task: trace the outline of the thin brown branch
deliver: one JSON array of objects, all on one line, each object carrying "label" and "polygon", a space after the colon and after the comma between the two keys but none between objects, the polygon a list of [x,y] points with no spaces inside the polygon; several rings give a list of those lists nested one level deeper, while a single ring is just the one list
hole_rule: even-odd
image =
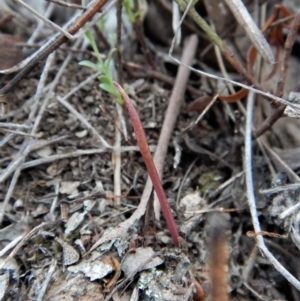
[{"label": "thin brown branch", "polygon": [[252,133],[252,137],[253,139],[257,139],[259,137],[271,128],[274,123],[281,117],[286,107],[287,106],[282,104],[277,108],[276,108],[270,116],[266,118],[259,128]]},{"label": "thin brown branch", "polygon": [[[33,69],[40,63],[48,57],[48,55],[68,41],[68,37],[62,35],[57,39],[55,40],[30,62],[29,62],[27,66],[23,69],[5,86],[0,90],[0,96],[6,94],[20,81]],[[74,25],[70,27],[67,31],[70,34],[74,34],[88,22],[96,13],[101,11],[102,7],[105,5],[108,0],[99,0],[90,6],[82,15]]]},{"label": "thin brown branch", "polygon": [[[158,143],[157,148],[154,155],[154,161],[159,173],[160,177],[162,177],[164,163],[167,153],[167,151],[170,139],[183,103],[184,95],[190,74],[190,70],[182,66],[180,66],[177,74],[175,83],[170,98],[168,107],[164,117],[164,121],[162,127]],[[196,51],[198,44],[198,38],[196,35],[192,35],[185,40],[182,56],[182,60],[185,64],[190,65],[194,59]],[[160,210],[159,203],[157,199],[157,195],[155,195],[154,204],[154,209],[157,220],[158,219]]]},{"label": "thin brown branch", "polygon": [[[285,44],[283,59],[282,64],[280,68],[280,75],[275,96],[282,97],[284,90],[284,86],[286,79],[286,74],[288,66],[288,61],[291,54],[292,48],[295,42],[297,34],[300,24],[300,11],[299,11],[291,24],[289,33],[287,38]],[[272,127],[272,126],[283,114],[286,106],[282,104],[273,111],[273,112],[261,125],[258,129],[252,133],[252,138],[256,139]]]}]

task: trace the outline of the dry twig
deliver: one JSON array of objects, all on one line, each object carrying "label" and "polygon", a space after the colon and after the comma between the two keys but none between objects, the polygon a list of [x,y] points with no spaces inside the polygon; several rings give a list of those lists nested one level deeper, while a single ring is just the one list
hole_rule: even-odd
[{"label": "dry twig", "polygon": [[[179,68],[170,98],[168,107],[165,116],[157,146],[154,156],[154,161],[160,177],[162,177],[163,167],[171,135],[177,120],[183,100],[184,93],[186,88],[190,73],[190,71],[184,67],[180,66]],[[194,58],[196,51],[198,43],[198,39],[196,35],[192,35],[186,40],[182,55],[182,59],[185,64],[190,65]],[[157,220],[159,220],[160,214],[160,208],[158,200],[155,193],[154,200],[154,209]],[[142,197],[144,197],[144,192]]]}]

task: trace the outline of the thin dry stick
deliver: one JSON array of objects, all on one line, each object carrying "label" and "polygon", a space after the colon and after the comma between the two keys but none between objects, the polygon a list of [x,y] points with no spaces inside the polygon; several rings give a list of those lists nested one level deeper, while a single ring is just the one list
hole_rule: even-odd
[{"label": "thin dry stick", "polygon": [[[288,60],[291,54],[292,48],[295,42],[298,31],[300,24],[300,11],[299,11],[293,21],[291,25],[289,33],[285,43],[284,55],[280,70],[280,76],[275,95],[281,97],[284,92],[284,86],[286,79],[286,74],[288,66]],[[274,112],[267,118],[257,130],[253,132],[252,137],[255,139],[263,134],[272,127],[272,126],[283,114],[287,104],[280,104],[278,108],[276,108]]]},{"label": "thin dry stick", "polygon": [[3,248],[1,249],[0,254],[0,258],[4,256],[9,250],[13,248],[23,239],[24,235],[20,235],[16,237],[9,243]]},{"label": "thin dry stick", "polygon": [[274,161],[279,164],[286,174],[290,181],[295,182],[300,182],[300,178],[299,177],[288,165],[282,160],[278,154],[271,149],[267,143],[263,143],[264,148],[266,149],[268,153],[272,156]]},{"label": "thin dry stick", "polygon": [[73,40],[74,40],[74,37],[62,28],[47,18],[46,18],[31,7],[27,4],[21,0],[13,0],[15,1],[22,5],[22,6],[33,14],[38,18],[45,22],[47,24],[61,33],[67,37],[68,39]]},{"label": "thin dry stick", "polygon": [[0,129],[0,131],[5,132],[7,132],[17,135],[32,137],[36,138],[35,137],[35,136],[32,135],[24,132],[14,130],[6,129]]},{"label": "thin dry stick", "polygon": [[193,123],[183,130],[191,129],[189,128],[196,126],[213,105],[216,101],[219,95],[220,94],[216,94],[210,102],[205,108],[202,112]]},{"label": "thin dry stick", "polygon": [[[30,161],[23,163],[22,168],[22,170],[44,164],[46,164],[59,160],[67,158],[79,157],[80,156],[97,154],[106,153],[111,151],[130,152],[135,151],[139,151],[139,148],[136,146],[124,146],[120,148],[106,148],[106,147],[94,149],[85,150],[81,150],[79,149],[74,152],[62,154],[58,154]],[[152,152],[155,147],[150,147],[150,149]]]},{"label": "thin dry stick", "polygon": [[258,51],[265,60],[270,63],[274,65],[275,61],[270,45],[268,44],[261,31],[257,26],[243,3],[241,0],[225,0],[231,11],[234,15],[239,24],[244,28],[248,36]]},{"label": "thin dry stick", "polygon": [[[48,55],[59,47],[64,43],[68,41],[68,37],[57,34],[52,38],[44,45],[42,46],[40,50],[21,63],[10,69],[0,71],[0,73],[8,73],[15,72],[21,68],[24,68],[5,86],[0,90],[0,96],[6,94],[21,80],[39,63],[45,59]],[[87,10],[82,15],[74,17],[66,26],[67,30],[69,34],[73,34],[77,32],[81,28],[90,20],[92,19],[95,14],[101,11],[102,7],[106,4],[107,0],[93,0],[89,5]],[[107,8],[108,10],[114,2],[113,0]],[[105,13],[104,11],[101,15],[101,18]],[[92,21],[89,25],[93,25]],[[88,27],[84,29],[88,31]]]},{"label": "thin dry stick", "polygon": [[[254,94],[251,90],[248,95],[247,104],[246,128],[245,131],[245,159],[244,163],[245,167],[246,181],[248,201],[249,206],[252,219],[252,223],[254,228],[255,233],[261,232],[260,224],[258,218],[256,207],[256,202],[254,192],[253,178],[252,169],[252,146],[251,131],[253,114],[254,100]],[[300,282],[291,274],[287,271],[273,255],[268,249],[265,244],[263,236],[257,236],[256,241],[258,246],[263,253],[269,260],[277,270],[280,273],[293,285],[300,291]]]},{"label": "thin dry stick", "polygon": [[299,189],[300,187],[300,183],[292,183],[294,184],[290,184],[283,186],[261,190],[259,192],[262,194],[269,194],[276,193],[284,191],[293,190]]},{"label": "thin dry stick", "polygon": [[[187,84],[190,75],[190,71],[187,68],[180,66],[178,71],[173,89],[170,98],[168,107],[165,116],[157,146],[154,156],[154,162],[159,174],[160,178],[162,177],[163,167],[169,144],[170,139],[180,111],[182,105]],[[185,42],[185,44],[182,55],[182,60],[186,65],[190,65],[194,58],[196,51],[198,43],[198,37],[195,35],[191,35]],[[160,214],[160,207],[158,199],[156,193],[154,199],[154,209],[156,218],[159,220]],[[143,192],[142,199],[144,196]]]},{"label": "thin dry stick", "polygon": [[32,127],[32,126],[24,124],[7,123],[1,123],[0,121],[0,128],[14,128],[27,129],[31,129]]},{"label": "thin dry stick", "polygon": [[185,64],[180,61],[175,57],[172,54],[174,47],[173,42],[169,52],[169,55],[172,59],[174,61],[178,64],[183,66],[200,75],[217,80],[223,80],[221,81],[232,83],[232,84],[256,93],[283,104],[291,107],[297,111],[298,113],[299,111],[299,107],[288,101],[283,98],[278,97],[270,93],[262,91],[245,84],[232,80],[228,79],[206,72],[197,69]]},{"label": "thin dry stick", "polygon": [[[217,59],[217,61],[223,76],[227,79],[231,79],[230,78],[227,72],[222,56],[220,50],[220,48],[215,45],[214,44],[214,48]],[[232,94],[236,93],[234,89],[232,84],[229,81],[228,83],[228,88],[231,94]],[[246,113],[244,107],[241,103],[242,102],[238,101],[237,104],[242,113],[244,114]],[[224,105],[229,107],[229,106],[225,101]],[[214,30],[214,25],[212,27]]]},{"label": "thin dry stick", "polygon": [[58,5],[63,6],[70,8],[86,10],[89,8],[85,6],[84,6],[74,3],[69,3],[64,1],[58,0],[45,0],[45,1],[54,3]]},{"label": "thin dry stick", "polygon": [[55,270],[57,262],[55,260],[51,265],[49,269],[48,270],[46,277],[43,283],[35,300],[36,301],[42,301],[46,292],[48,286],[51,280],[53,274]]},{"label": "thin dry stick", "polygon": [[[8,190],[5,197],[0,213],[0,223],[1,225],[5,214],[6,207],[13,193],[15,186],[17,183],[19,176],[21,172],[21,165],[30,151],[32,141],[34,141],[34,138],[29,137],[25,139],[25,140],[20,149],[20,150],[16,156],[16,159],[12,161],[6,169],[1,175],[0,182],[2,182],[7,179],[8,176],[14,171],[14,175],[12,179]],[[46,79],[48,75],[49,70],[55,57],[55,52],[49,56],[47,60],[40,80],[37,88],[35,100],[31,113],[29,116],[29,120],[32,119],[36,111],[37,111],[40,94],[45,85]],[[35,136],[40,120],[40,116],[44,112],[46,105],[48,102],[46,97],[40,111],[41,113],[37,116],[34,124],[31,131],[31,135]],[[24,150],[24,153],[21,152]]]},{"label": "thin dry stick", "polygon": [[41,229],[47,226],[54,225],[54,223],[52,222],[44,222],[34,228],[25,236],[23,238],[9,255],[2,263],[0,266],[0,270],[2,270],[5,265],[7,264],[10,259],[14,257],[24,244],[35,234]]},{"label": "thin dry stick", "polygon": [[[43,114],[49,101],[52,96],[53,91],[59,80],[62,74],[69,62],[73,55],[69,54],[62,65],[51,84],[49,91],[43,102],[43,104],[38,115],[35,116],[39,103],[45,84],[47,73],[51,65],[51,60],[54,59],[54,55],[51,55],[51,59],[47,59],[37,90],[34,97],[34,101],[29,115],[28,122],[31,122],[34,118],[35,120],[31,133],[33,135],[35,135]],[[31,140],[27,139],[24,142],[20,150],[18,155],[16,155],[15,160],[12,161],[6,169],[0,176],[0,183],[6,180],[11,173],[18,167],[20,167],[23,162],[28,154],[32,151],[32,147],[34,147],[34,141],[31,137]],[[73,47],[77,47],[80,41],[77,41]]]},{"label": "thin dry stick", "polygon": [[79,120],[90,130],[92,131],[92,132],[95,136],[100,141],[102,145],[108,148],[112,148],[112,147],[98,132],[87,120],[84,116],[77,111],[70,103],[66,101],[66,97],[61,98],[63,97],[58,96],[57,99],[59,103],[60,103],[67,109]]},{"label": "thin dry stick", "polygon": [[[112,154],[113,159],[114,171],[114,195],[119,196],[121,195],[121,151],[119,150],[115,150]],[[120,125],[120,121],[118,117],[116,118],[115,131],[115,141],[114,148],[119,149],[120,149],[121,145],[121,134],[119,129]],[[114,203],[117,208],[121,205],[121,199],[120,197],[116,197]]]},{"label": "thin dry stick", "polygon": [[178,30],[177,35],[176,45],[180,45],[181,41],[182,34],[181,31],[181,27],[179,23],[180,23],[180,8],[178,4],[174,1],[172,1],[172,26],[174,33]]},{"label": "thin dry stick", "polygon": [[292,206],[280,213],[279,218],[281,219],[285,219],[289,216],[293,214],[294,212],[299,210],[300,208],[300,202],[298,202],[298,203]]},{"label": "thin dry stick", "polygon": [[[27,44],[31,44],[34,43],[42,30],[45,24],[46,23],[42,21],[44,20],[38,19],[37,25],[33,32],[32,33],[30,37],[27,41]],[[48,19],[52,15],[53,9],[54,11],[55,5],[52,3],[50,3],[47,8],[45,12],[43,12],[43,17]]]},{"label": "thin dry stick", "polygon": [[[11,181],[9,187],[7,191],[3,202],[1,207],[0,214],[0,224],[1,226],[4,217],[6,208],[9,202],[14,190],[18,180],[19,176],[21,172],[21,168],[18,166],[15,171]],[[21,165],[24,160],[24,159],[20,162]]]}]

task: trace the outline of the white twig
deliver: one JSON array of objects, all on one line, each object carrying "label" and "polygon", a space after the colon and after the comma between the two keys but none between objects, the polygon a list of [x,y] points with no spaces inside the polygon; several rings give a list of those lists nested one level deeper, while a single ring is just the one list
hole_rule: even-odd
[{"label": "white twig", "polygon": [[182,36],[181,32],[181,28],[179,24],[180,20],[180,8],[178,4],[174,1],[172,1],[172,27],[175,34],[177,30],[177,36],[176,43],[178,46],[181,42],[181,36]]},{"label": "white twig", "polygon": [[24,235],[20,235],[15,238],[0,251],[0,258],[4,256],[9,250],[13,248],[23,239]]},{"label": "white twig", "polygon": [[294,184],[290,184],[283,186],[261,190],[259,192],[262,194],[266,194],[277,193],[283,191],[291,190],[295,190],[300,188],[300,183],[292,183]]},{"label": "white twig", "polygon": [[[55,77],[50,86],[47,96],[43,99],[43,103],[37,116],[35,116],[42,94],[42,92],[44,89],[47,76],[48,73],[55,56],[55,52],[48,56],[46,63],[33,100],[33,105],[29,115],[28,122],[29,122],[35,119],[35,121],[31,131],[31,135],[35,135],[44,112],[48,104],[49,100],[52,96],[52,93],[60,78],[73,55],[70,52]],[[21,168],[21,165],[29,153],[33,150],[34,147],[33,143],[36,141],[32,138],[27,138],[24,142],[15,158],[2,173],[0,177],[0,183],[6,180],[17,168]],[[77,47],[80,41],[77,41],[72,48]]]},{"label": "white twig", "polygon": [[241,0],[225,0],[225,1],[238,22],[245,30],[248,36],[259,52],[264,59],[269,63],[274,64],[275,60],[270,46],[264,37],[261,31],[257,26],[243,3]]},{"label": "white twig", "polygon": [[4,132],[8,132],[14,134],[14,135],[18,135],[30,137],[35,138],[35,136],[27,133],[25,132],[13,130],[7,129],[3,128],[5,129],[0,129],[0,131]]},{"label": "white twig", "polygon": [[[253,225],[255,233],[260,233],[261,229],[257,214],[255,197],[254,192],[253,178],[252,171],[252,145],[251,130],[253,113],[254,101],[254,92],[250,91],[248,95],[247,102],[246,128],[245,131],[245,167],[246,181],[248,201],[249,206]],[[300,291],[300,282],[287,270],[286,270],[267,248],[264,242],[263,236],[258,235],[256,238],[257,244],[259,248],[262,252],[268,259],[272,263],[276,270],[290,282],[294,287]]]},{"label": "white twig", "polygon": [[86,118],[82,115],[68,102],[67,103],[66,97],[63,97],[57,96],[57,99],[59,103],[60,103],[66,108],[81,122],[90,130],[92,131],[92,132],[97,138],[101,143],[101,144],[107,148],[112,148],[112,146],[100,135],[98,133],[94,127],[88,122]]},{"label": "white twig", "polygon": [[49,212],[52,216],[53,215],[56,208],[57,202],[58,202],[59,192],[60,183],[57,183],[54,185],[55,189],[55,196],[52,202],[51,207]]},{"label": "white twig", "polygon": [[[5,213],[6,207],[13,193],[15,186],[17,183],[19,176],[21,172],[21,165],[27,156],[30,151],[32,141],[34,141],[34,138],[30,137],[26,138],[17,155],[16,159],[11,162],[3,174],[1,175],[0,182],[2,182],[14,171],[14,175],[10,183],[10,185],[5,197],[0,213],[0,224],[2,224],[3,218]],[[35,115],[38,107],[38,103],[41,96],[41,92],[45,85],[46,79],[48,75],[50,68],[55,56],[55,52],[50,54],[46,61],[45,67],[44,68],[38,85],[34,102],[33,108],[29,116],[29,120],[33,118]],[[47,97],[42,106],[31,131],[31,135],[35,135],[38,125],[39,125],[40,117],[43,113],[45,108],[45,103],[47,103]]]},{"label": "white twig", "polygon": [[36,112],[39,105],[40,105],[40,101],[42,94],[42,92],[45,86],[46,80],[47,79],[50,68],[51,67],[55,57],[55,52],[54,52],[49,55],[49,56],[46,61],[46,63],[40,78],[38,86],[35,94],[33,107],[29,115],[29,122],[31,122],[34,118],[35,120],[33,126],[31,130],[31,135],[35,135],[36,133],[41,120],[42,116],[47,105],[50,97],[46,97],[43,102],[39,112],[37,116],[36,117]]},{"label": "white twig", "polygon": [[[22,168],[22,170],[36,166],[44,164],[46,164],[59,160],[67,158],[77,157],[85,155],[90,155],[102,153],[106,153],[115,150],[122,152],[126,152],[139,151],[139,147],[137,146],[124,146],[118,149],[116,148],[106,148],[106,147],[94,149],[82,150],[77,150],[74,152],[70,153],[58,154],[30,161],[23,163]],[[155,147],[151,146],[149,150],[154,151]]]},{"label": "white twig", "polygon": [[205,108],[202,112],[197,118],[195,122],[194,122],[185,129],[184,130],[190,129],[191,128],[197,125],[200,121],[213,105],[216,101],[219,95],[220,94],[216,94],[210,102]]},{"label": "white twig", "polygon": [[46,226],[50,225],[54,225],[54,223],[52,222],[44,222],[34,228],[26,235],[22,238],[22,239],[14,249],[2,263],[0,266],[0,271],[7,263],[21,248],[29,239],[41,229]]},{"label": "white twig", "polygon": [[293,214],[294,212],[299,210],[300,206],[300,202],[299,202],[294,205],[283,211],[279,216],[280,219],[284,219]]},{"label": "white twig", "polygon": [[[8,69],[2,70],[0,70],[0,74],[8,74],[19,71],[20,70],[27,66],[35,57],[37,57],[43,53],[45,49],[46,49],[52,45],[61,37],[61,33],[57,33],[45,43],[44,43],[42,47],[40,48],[30,56],[24,60],[13,67]],[[106,8],[88,24],[75,35],[73,35],[73,38],[76,39],[80,37],[88,30],[97,23],[99,19],[103,17],[112,6],[115,5],[116,0],[112,0]],[[81,13],[77,13],[62,29],[67,30],[76,23],[81,16]],[[98,0],[93,0],[93,1],[89,3],[88,7],[90,7],[94,5]]]},{"label": "white twig", "polygon": [[[112,154],[114,167],[114,190],[115,200],[114,202],[116,207],[119,207],[121,204],[121,198],[119,197],[121,194],[121,154],[120,150],[114,150]],[[118,115],[116,119],[115,130],[115,141],[114,148],[119,149],[121,146],[121,135],[119,127],[120,127],[120,122],[119,117]],[[116,104],[117,107],[120,104]]]},{"label": "white twig", "polygon": [[[34,43],[40,32],[43,29],[44,23],[42,20],[38,19],[38,23],[35,29],[31,35],[27,42],[27,44],[30,44]],[[45,12],[43,17],[45,18],[49,18],[53,11],[55,7],[54,3],[50,3],[47,8]]]},{"label": "white twig", "polygon": [[[4,217],[6,208],[8,203],[9,202],[14,190],[16,184],[18,180],[21,170],[18,165],[15,171],[12,179],[10,183],[9,187],[7,191],[3,202],[0,211],[0,224],[1,226]],[[21,165],[21,162],[20,163]]]},{"label": "white twig", "polygon": [[48,286],[51,280],[53,274],[55,270],[57,262],[56,263],[56,259],[51,265],[48,271],[45,279],[41,288],[40,289],[38,294],[35,300],[38,301],[42,301],[45,294]]},{"label": "white twig", "polygon": [[298,175],[282,160],[278,154],[271,149],[267,143],[263,143],[264,148],[268,151],[267,152],[271,155],[274,162],[281,166],[281,167],[287,175],[290,181],[296,182],[300,182],[300,179]]},{"label": "white twig", "polygon": [[30,129],[33,127],[25,124],[6,123],[4,123],[0,122],[0,129],[1,127],[4,128],[9,128],[24,129]]},{"label": "white twig", "polygon": [[14,0],[24,7],[26,9],[36,16],[38,18],[43,21],[47,24],[61,33],[71,40],[71,41],[74,40],[74,37],[65,30],[47,18],[35,10],[30,6],[21,0]]}]

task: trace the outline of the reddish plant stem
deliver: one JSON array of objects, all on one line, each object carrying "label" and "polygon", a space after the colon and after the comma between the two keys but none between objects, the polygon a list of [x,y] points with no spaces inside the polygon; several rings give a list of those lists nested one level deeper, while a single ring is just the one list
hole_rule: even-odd
[{"label": "reddish plant stem", "polygon": [[176,246],[179,246],[179,237],[177,228],[166,197],[156,168],[148,146],[147,140],[139,117],[135,108],[130,99],[126,93],[119,84],[114,82],[121,95],[130,116],[136,137],[137,142],[148,172],[150,177],[153,184],[154,189],[159,199],[162,211],[165,218],[172,237],[173,241]]}]

